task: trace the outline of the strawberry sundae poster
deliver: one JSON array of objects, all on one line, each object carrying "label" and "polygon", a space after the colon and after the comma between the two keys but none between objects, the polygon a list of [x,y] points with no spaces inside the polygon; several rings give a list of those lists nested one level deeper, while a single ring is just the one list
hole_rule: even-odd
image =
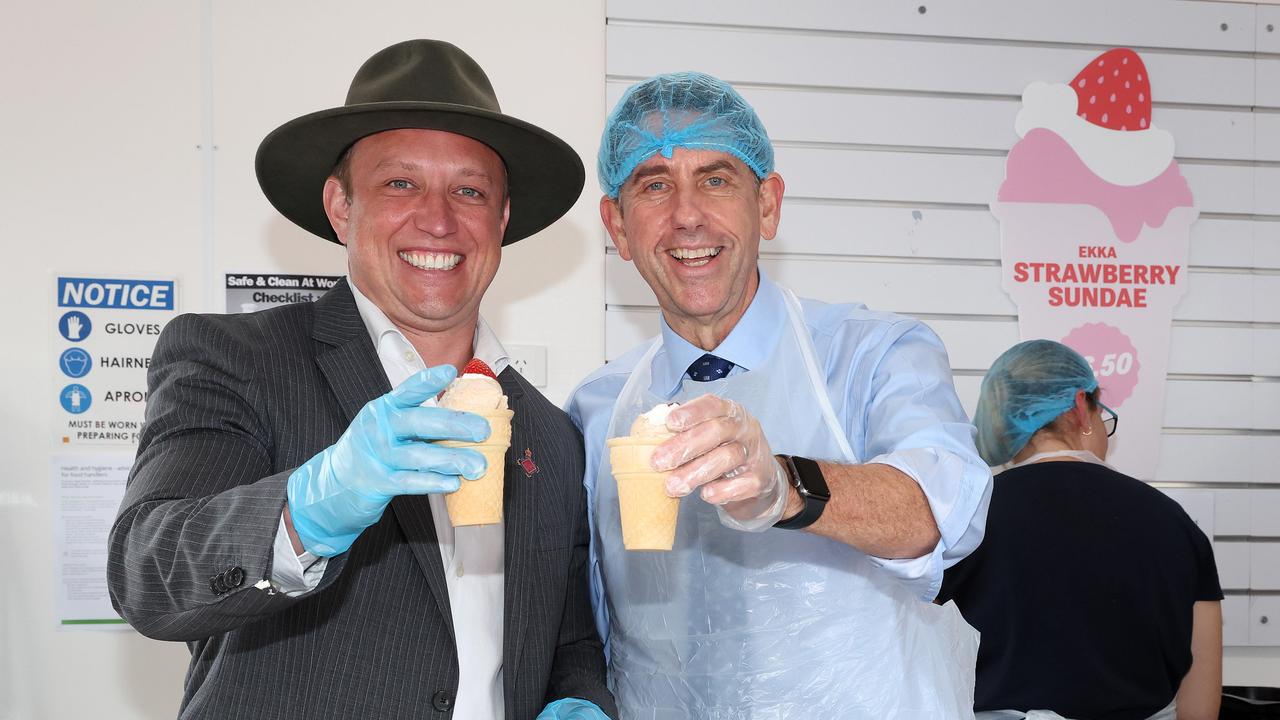
[{"label": "strawberry sundae poster", "polygon": [[1190,226],[1198,216],[1189,187],[1174,159],[1174,137],[1152,124],[1151,82],[1141,58],[1130,49],[1113,49],[1095,58],[1068,83],[1033,82],[1025,90],[1014,126],[1020,138],[1007,157],[1005,178],[990,209],[1001,223],[1002,286],[1017,305],[1021,339],[1046,338],[1066,343],[1088,359],[1102,388],[1101,400],[1121,417],[1117,434],[1112,437],[1108,461],[1125,473],[1152,480],[1159,453],[1172,312],[1188,287],[1187,264]]}]

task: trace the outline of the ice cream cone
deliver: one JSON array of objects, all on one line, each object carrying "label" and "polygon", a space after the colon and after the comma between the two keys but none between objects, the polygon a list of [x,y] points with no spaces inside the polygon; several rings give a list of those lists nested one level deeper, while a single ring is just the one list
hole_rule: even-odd
[{"label": "ice cream cone", "polygon": [[673,548],[679,507],[679,498],[669,497],[665,491],[665,481],[668,473],[650,472],[633,473],[614,473],[618,487],[624,547],[628,550],[650,550],[669,551]]},{"label": "ice cream cone", "polygon": [[609,448],[611,465],[615,473],[620,472],[654,472],[651,462],[651,457],[654,450],[674,434],[669,434],[642,436],[627,436],[610,439],[606,442]]},{"label": "ice cream cone", "polygon": [[655,472],[649,463],[653,450],[672,435],[658,436],[627,436],[608,440],[611,467],[618,489],[624,547],[628,550],[672,550],[679,508],[679,499],[668,496],[665,490],[665,482],[669,472]]},{"label": "ice cream cone", "polygon": [[446,503],[451,523],[454,527],[500,523],[503,519],[503,507],[505,468],[505,456],[510,444],[512,410],[501,409],[477,413],[489,422],[491,433],[485,441],[478,443],[450,441],[439,441],[439,445],[473,449],[483,454],[487,463],[486,473],[480,478],[475,480],[462,479],[460,490],[445,496]]}]

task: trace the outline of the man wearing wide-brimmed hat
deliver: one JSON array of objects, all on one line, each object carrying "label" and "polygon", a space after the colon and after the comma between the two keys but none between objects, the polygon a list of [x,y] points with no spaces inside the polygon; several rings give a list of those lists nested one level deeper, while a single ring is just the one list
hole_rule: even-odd
[{"label": "man wearing wide-brimmed hat", "polygon": [[[153,638],[187,641],[193,654],[180,713],[182,718],[600,718],[615,713],[587,594],[587,541],[581,437],[567,418],[517,374],[477,310],[499,264],[501,248],[540,231],[565,213],[581,192],[584,170],[576,154],[553,134],[502,113],[488,79],[471,58],[449,43],[416,39],[379,51],[358,70],[344,105],[292,120],[271,133],[259,148],[256,171],[265,194],[281,213],[310,232],[347,247],[349,275],[320,300],[246,315],[185,315],[166,326],[152,360],[147,418],[137,458],[110,541],[109,584],[115,607],[139,631]],[[514,413],[501,524],[452,527],[442,497],[486,471],[483,455],[431,441],[480,442],[491,431],[483,417],[437,408],[433,400],[463,366],[493,370]]]}]

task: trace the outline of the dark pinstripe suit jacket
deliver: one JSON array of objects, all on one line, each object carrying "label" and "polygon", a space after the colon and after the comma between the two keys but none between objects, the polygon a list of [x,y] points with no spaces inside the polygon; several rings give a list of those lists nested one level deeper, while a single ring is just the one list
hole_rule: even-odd
[{"label": "dark pinstripe suit jacket", "polygon": [[[271,574],[272,549],[291,471],[338,438],[361,406],[390,388],[345,282],[317,301],[246,315],[188,315],[172,320],[159,339],[149,376],[150,396],[138,454],[110,540],[108,579],[114,605],[135,628],[151,638],[187,641],[192,654],[180,714],[184,718],[449,718],[458,681],[455,635],[430,506],[426,497],[398,496],[378,523],[364,531],[348,552],[331,559],[317,589],[298,599],[254,585]],[[587,587],[587,542],[581,437],[566,416],[509,368],[499,377],[516,416],[506,466],[504,672],[505,713],[512,720],[532,718],[552,699],[581,696],[617,715],[606,685],[600,642],[592,620]],[[538,471],[530,476],[516,461],[530,449]]]}]

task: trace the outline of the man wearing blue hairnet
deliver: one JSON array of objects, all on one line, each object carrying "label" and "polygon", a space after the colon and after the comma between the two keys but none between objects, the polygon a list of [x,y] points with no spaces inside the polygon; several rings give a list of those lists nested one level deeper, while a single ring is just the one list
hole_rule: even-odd
[{"label": "man wearing blue hairnet", "polygon": [[[570,414],[585,433],[588,489],[593,526],[592,579],[597,621],[610,653],[611,682],[624,718],[971,718],[976,635],[952,608],[932,605],[945,569],[980,543],[991,478],[973,445],[973,433],[955,394],[943,345],[923,323],[856,305],[830,305],[798,298],[758,269],[760,241],[775,237],[785,184],[773,166],[773,147],[755,111],[728,85],[704,74],[682,73],[654,77],[629,89],[608,119],[599,156],[602,219],[622,259],[633,262],[662,307],[661,334],[588,376],[569,401]],[[637,415],[667,401],[681,404],[665,418],[672,437],[652,453],[653,469],[667,472],[666,493],[681,498],[674,545],[670,552],[626,551],[621,537],[618,489],[604,441],[628,434]]]}]

